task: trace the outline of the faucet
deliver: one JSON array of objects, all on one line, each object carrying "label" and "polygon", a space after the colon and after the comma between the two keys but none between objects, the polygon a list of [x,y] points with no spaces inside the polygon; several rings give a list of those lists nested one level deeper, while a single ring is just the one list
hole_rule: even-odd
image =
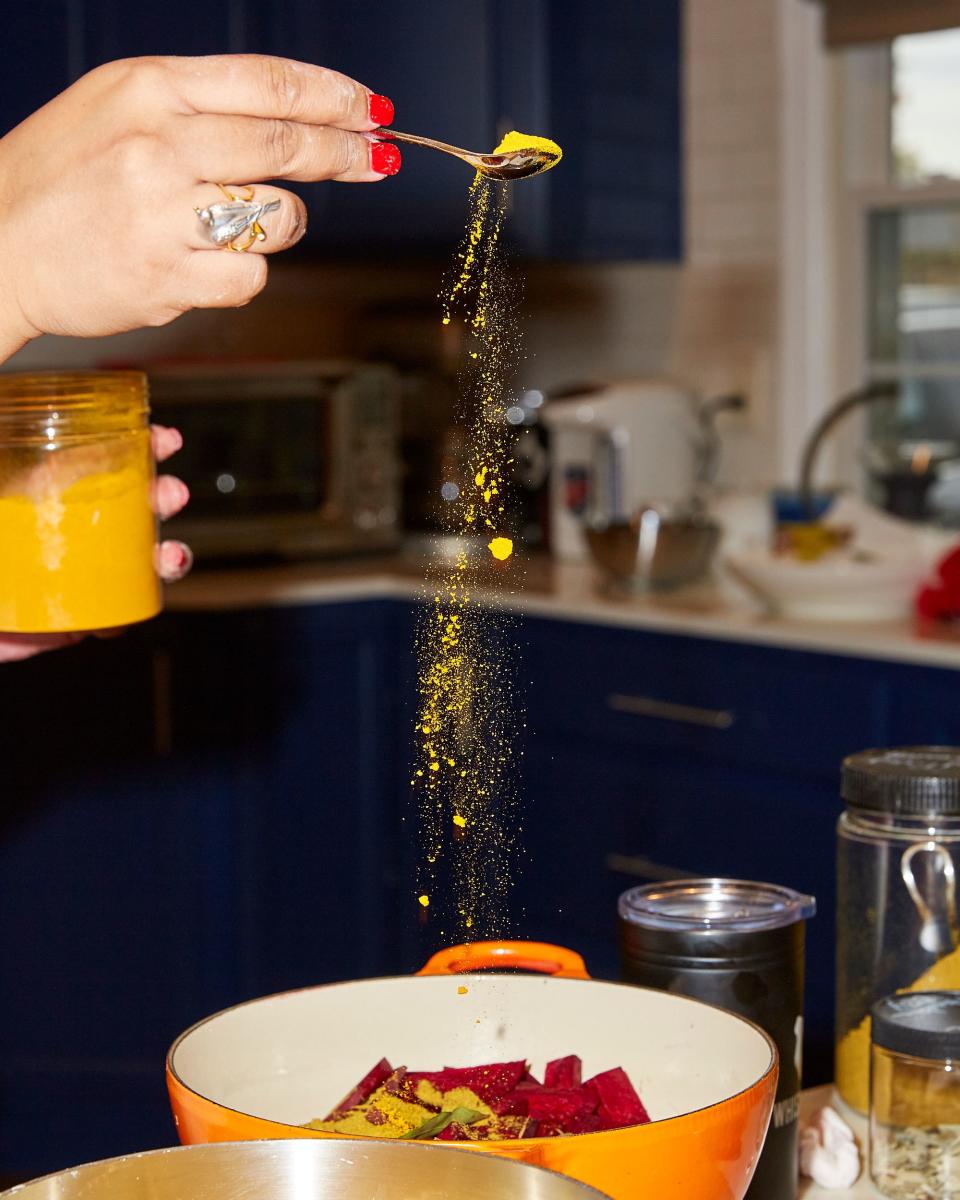
[{"label": "faucet", "polygon": [[800,504],[809,520],[814,520],[814,507],[812,499],[812,477],[817,456],[824,440],[838,422],[855,408],[877,402],[896,399],[898,392],[896,382],[886,381],[873,383],[849,393],[838,399],[817,422],[806,440],[801,459],[799,487]]}]

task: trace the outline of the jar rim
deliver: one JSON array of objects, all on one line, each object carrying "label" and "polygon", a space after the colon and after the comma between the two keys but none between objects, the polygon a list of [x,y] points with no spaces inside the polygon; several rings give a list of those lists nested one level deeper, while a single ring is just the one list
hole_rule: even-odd
[{"label": "jar rim", "polygon": [[781,928],[812,917],[816,911],[815,898],[781,885],[717,877],[676,880],[639,886],[628,890],[620,896],[618,908],[621,919],[650,928],[681,930],[691,929],[751,932]]},{"label": "jar rim", "polygon": [[139,397],[146,406],[147,398],[147,378],[144,372],[130,370],[46,370],[42,371],[0,372],[0,412],[10,413],[35,411],[49,408],[53,405],[73,411],[110,402],[112,399]]}]

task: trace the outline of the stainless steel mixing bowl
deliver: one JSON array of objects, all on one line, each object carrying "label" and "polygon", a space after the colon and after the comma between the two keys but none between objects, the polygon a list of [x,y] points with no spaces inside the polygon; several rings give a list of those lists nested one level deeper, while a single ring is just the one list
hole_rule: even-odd
[{"label": "stainless steel mixing bowl", "polygon": [[707,573],[720,540],[720,527],[708,518],[694,515],[682,516],[664,516],[648,508],[631,520],[613,520],[585,525],[585,532],[591,556],[613,587],[626,592],[640,592],[648,590],[665,590],[697,581]]},{"label": "stainless steel mixing bowl", "polygon": [[345,1140],[285,1140],[197,1145],[153,1151],[96,1162],[46,1177],[0,1194],[20,1200],[287,1200],[570,1200],[605,1200],[600,1192],[574,1180],[544,1169],[485,1154],[418,1143]]}]

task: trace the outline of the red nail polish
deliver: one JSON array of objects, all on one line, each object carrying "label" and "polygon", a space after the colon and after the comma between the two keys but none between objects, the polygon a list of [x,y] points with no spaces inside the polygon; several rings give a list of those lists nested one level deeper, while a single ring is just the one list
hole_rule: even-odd
[{"label": "red nail polish", "polygon": [[369,98],[369,117],[378,126],[388,125],[394,120],[394,104],[385,96],[377,94],[371,94]]},{"label": "red nail polish", "polygon": [[400,170],[401,162],[401,155],[399,150],[395,145],[381,142],[376,142],[371,145],[370,159],[372,169],[382,175],[394,175]]}]

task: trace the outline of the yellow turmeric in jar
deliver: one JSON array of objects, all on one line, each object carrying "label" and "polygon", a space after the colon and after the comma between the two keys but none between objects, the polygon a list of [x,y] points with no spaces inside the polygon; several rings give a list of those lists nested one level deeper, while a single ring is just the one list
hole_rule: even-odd
[{"label": "yellow turmeric in jar", "polygon": [[153,470],[143,376],[128,373],[73,373],[66,375],[5,376],[0,387],[0,631],[29,633],[95,630],[144,620],[160,611],[160,587],[154,564],[155,520],[149,499]]},{"label": "yellow turmeric in jar", "polygon": [[[868,1113],[869,1103],[871,1040],[871,1019],[868,1013],[859,1025],[849,1031],[837,1044],[835,1070],[837,1090],[845,1102],[863,1114]],[[960,947],[941,958],[926,972],[907,988],[899,990],[910,992],[960,989]]]}]

